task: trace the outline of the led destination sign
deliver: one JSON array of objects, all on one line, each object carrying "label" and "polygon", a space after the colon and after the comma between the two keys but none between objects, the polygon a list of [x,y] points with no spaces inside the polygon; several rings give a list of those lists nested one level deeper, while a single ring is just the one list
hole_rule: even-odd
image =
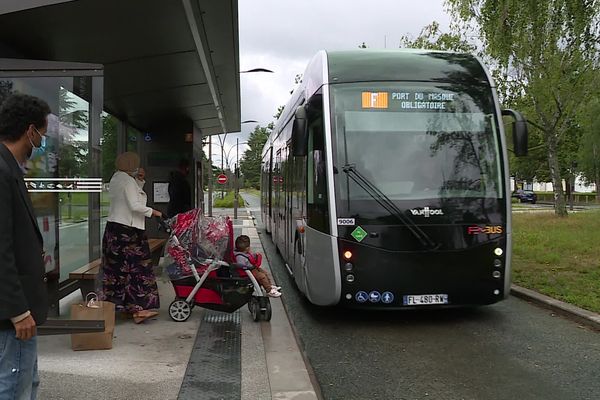
[{"label": "led destination sign", "polygon": [[[448,104],[455,101],[456,94],[444,92],[413,92],[404,91],[400,92],[361,92],[362,108],[405,110],[417,109],[422,110],[448,110]],[[391,101],[387,100],[391,98]]]}]

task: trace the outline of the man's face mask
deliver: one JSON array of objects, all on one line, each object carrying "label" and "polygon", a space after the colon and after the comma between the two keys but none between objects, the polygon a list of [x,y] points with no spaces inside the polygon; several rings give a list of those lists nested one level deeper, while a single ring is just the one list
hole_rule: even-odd
[{"label": "man's face mask", "polygon": [[34,128],[35,132],[39,135],[41,139],[39,147],[34,144],[32,139],[28,136],[28,138],[32,147],[32,150],[30,154],[29,153],[29,158],[34,158],[38,156],[40,156],[45,153],[46,147],[46,136],[42,135],[36,127],[34,125]]}]

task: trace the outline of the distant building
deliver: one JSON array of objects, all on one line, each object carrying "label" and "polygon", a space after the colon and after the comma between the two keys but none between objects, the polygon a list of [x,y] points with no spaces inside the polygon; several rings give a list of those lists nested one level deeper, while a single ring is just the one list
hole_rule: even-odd
[{"label": "distant building", "polygon": [[[528,190],[532,190],[536,192],[553,192],[553,184],[550,182],[536,182],[538,181],[529,182],[525,181],[522,185],[522,189]],[[575,188],[574,192],[581,193],[589,193],[596,192],[596,184],[586,185],[581,176],[578,176],[575,181]],[[514,178],[510,178],[510,184],[511,192],[516,189],[515,184]],[[565,182],[563,179],[563,190],[566,190]]]}]

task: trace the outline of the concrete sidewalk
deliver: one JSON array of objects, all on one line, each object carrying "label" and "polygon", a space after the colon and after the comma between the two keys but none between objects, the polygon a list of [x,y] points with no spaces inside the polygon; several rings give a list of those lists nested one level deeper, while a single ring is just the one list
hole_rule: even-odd
[{"label": "concrete sidewalk", "polygon": [[[173,288],[167,277],[158,276],[161,307],[159,316],[138,325],[129,320],[117,319],[112,350],[71,351],[69,335],[39,337],[39,366],[41,382],[38,398],[50,400],[95,399],[237,399],[251,400],[286,399],[308,400],[318,398],[280,298],[271,299],[273,314],[270,322],[253,322],[246,306],[232,314],[213,312],[196,307],[186,322],[175,322],[170,319],[167,309],[174,296]],[[239,353],[238,361],[231,367],[235,370],[231,376],[235,377],[229,386],[240,385],[233,391],[221,383],[220,377],[209,376],[223,362],[219,354],[207,358],[196,353],[205,340],[197,333],[206,334],[208,328],[213,336],[209,339],[216,343],[227,342],[234,347],[231,351]],[[249,236],[255,251],[264,252],[250,213],[241,208],[239,218],[234,223],[235,235],[244,234]],[[215,329],[222,322],[213,315],[221,315],[239,323],[240,340],[230,340],[231,331]],[[67,317],[70,305],[82,300],[78,291],[61,301],[61,315]],[[213,215],[232,214],[231,210],[213,209]],[[205,376],[194,375],[197,370],[208,371]],[[263,258],[263,268],[269,269],[267,259]],[[222,332],[220,337],[214,337],[214,332]],[[210,378],[213,385],[204,384]]]}]

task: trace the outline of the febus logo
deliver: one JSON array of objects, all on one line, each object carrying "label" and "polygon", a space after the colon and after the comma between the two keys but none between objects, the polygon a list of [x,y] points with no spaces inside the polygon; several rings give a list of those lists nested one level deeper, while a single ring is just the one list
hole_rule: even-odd
[{"label": "febus logo", "polygon": [[362,92],[362,108],[388,108],[388,92]]},{"label": "febus logo", "polygon": [[442,209],[431,209],[427,206],[421,209],[412,209],[410,210],[413,216],[422,216],[426,218],[429,218],[430,216],[439,215],[444,215]]},{"label": "febus logo", "polygon": [[503,227],[501,226],[484,226],[482,227],[478,226],[471,226],[467,227],[467,233],[471,235],[482,234],[502,234],[503,232]]}]

